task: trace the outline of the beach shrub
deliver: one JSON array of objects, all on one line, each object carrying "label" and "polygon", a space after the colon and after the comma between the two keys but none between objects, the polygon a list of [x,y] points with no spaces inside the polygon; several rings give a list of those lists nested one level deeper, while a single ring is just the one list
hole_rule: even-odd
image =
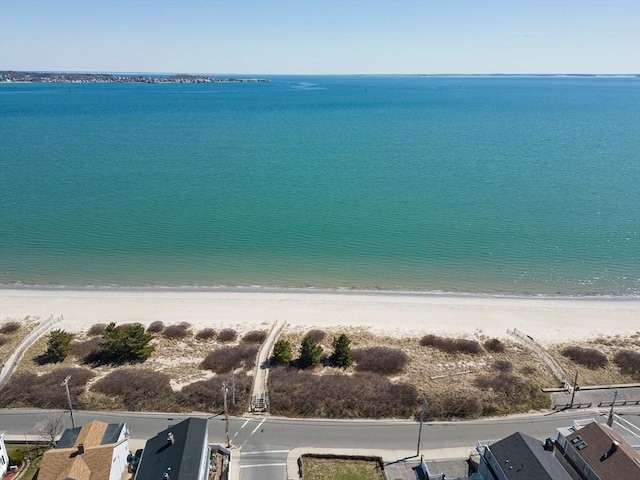
[{"label": "beach shrub", "polygon": [[431,334],[423,336],[420,341],[420,345],[430,347],[432,347],[447,353],[456,353],[477,354],[481,353],[482,349],[480,345],[477,341],[464,339],[457,339],[445,337],[441,337]]},{"label": "beach shrub", "polygon": [[322,330],[317,329],[313,329],[306,333],[305,337],[311,337],[319,344],[323,342],[326,337],[326,332]]},{"label": "beach shrub", "polygon": [[242,338],[242,342],[262,344],[267,337],[268,333],[266,330],[254,330],[246,333]]},{"label": "beach shrub", "polygon": [[136,368],[122,368],[113,371],[99,380],[92,386],[91,390],[112,397],[116,397],[121,401],[124,408],[133,411],[170,411],[174,409],[176,398],[170,386],[169,376],[163,373],[148,369]]},{"label": "beach shrub", "polygon": [[622,373],[630,375],[636,378],[640,378],[640,352],[635,351],[626,349],[624,350],[620,350],[615,354],[614,358],[614,362],[619,368]]},{"label": "beach shrub", "polygon": [[108,325],[103,333],[103,337],[106,342],[105,347],[106,357],[113,363],[139,362],[146,360],[154,350],[154,346],[149,343],[153,338],[152,334],[145,332],[144,328],[139,324],[135,324],[124,329],[112,322]]},{"label": "beach shrub", "polygon": [[300,370],[290,367],[279,367],[271,369],[269,377],[269,394],[270,412],[275,415],[295,417],[352,418],[413,418],[419,409],[418,391],[411,384],[390,382],[386,377],[369,373],[357,373],[353,375],[346,375],[337,372],[319,376],[310,371]]},{"label": "beach shrub", "polygon": [[88,331],[88,335],[93,336],[102,335],[107,325],[104,323],[97,323],[93,325],[92,325]]},{"label": "beach shrub", "polygon": [[63,330],[58,329],[49,333],[47,343],[47,349],[44,356],[51,362],[60,362],[64,360],[71,351],[71,343],[72,335]]},{"label": "beach shrub", "polygon": [[543,394],[537,386],[528,379],[508,373],[501,372],[495,375],[480,375],[475,378],[474,383],[479,389],[492,392],[494,396],[492,400],[493,404],[488,404],[484,407],[492,412],[509,413],[515,411],[527,411],[533,409],[549,408],[549,397]]},{"label": "beach shrub", "polygon": [[3,388],[0,397],[0,408],[22,408],[67,409],[68,405],[65,388],[60,385],[67,376],[71,377],[68,383],[70,397],[74,408],[84,408],[81,396],[87,383],[95,374],[90,370],[83,368],[59,368],[39,376],[32,372],[18,373],[13,375]]},{"label": "beach shrub", "polygon": [[237,332],[235,330],[231,329],[223,329],[218,333],[217,340],[218,342],[223,343],[227,343],[234,342],[237,340],[238,336]]},{"label": "beach shrub", "polygon": [[212,351],[207,355],[201,364],[201,368],[210,370],[218,374],[228,373],[242,366],[246,369],[250,369],[254,367],[255,363],[255,358],[258,351],[258,347],[253,345],[239,345],[233,346],[222,347]]},{"label": "beach shrub", "polygon": [[491,338],[493,339],[489,339],[484,342],[484,347],[487,351],[500,353],[501,352],[505,351],[505,346],[503,342],[496,338]]},{"label": "beach shrub", "polygon": [[102,337],[95,337],[85,341],[75,341],[71,343],[71,351],[72,355],[86,363],[101,363],[105,355],[104,349],[106,342]]},{"label": "beach shrub", "polygon": [[330,358],[331,365],[346,369],[353,364],[353,356],[351,348],[351,342],[348,336],[344,333],[333,340],[332,345],[334,350]]},{"label": "beach shrub", "polygon": [[8,342],[8,339],[6,337],[2,336],[0,336],[0,346],[2,346]]},{"label": "beach shrub", "polygon": [[491,368],[496,371],[508,373],[512,371],[513,369],[513,363],[507,360],[497,360],[491,364]]},{"label": "beach shrub", "polygon": [[600,351],[594,348],[588,348],[576,346],[568,346],[561,351],[562,355],[569,358],[573,361],[593,370],[606,366],[608,362],[607,356]]},{"label": "beach shrub", "polygon": [[7,321],[9,322],[4,322],[0,327],[0,334],[12,334],[18,331],[21,327],[21,323],[17,321]]},{"label": "beach shrub", "polygon": [[323,350],[321,346],[317,344],[316,340],[312,337],[306,335],[303,340],[299,350],[300,356],[297,361],[298,367],[304,369],[316,366],[320,361]]},{"label": "beach shrub", "polygon": [[283,339],[278,339],[275,344],[273,351],[273,355],[271,359],[271,363],[275,365],[286,365],[290,364],[293,358],[292,347],[290,342]]},{"label": "beach shrub", "polygon": [[479,399],[477,395],[471,392],[446,392],[442,394],[435,394],[427,395],[425,399],[426,406],[424,419],[428,421],[435,420],[458,419],[465,419],[476,418],[482,414],[483,410],[483,402]]},{"label": "beach shrub", "polygon": [[120,324],[119,327],[121,330],[126,331],[131,330],[129,329],[135,328],[142,327],[141,323],[137,322],[132,322],[134,323],[128,323]]},{"label": "beach shrub", "polygon": [[[228,409],[231,414],[239,415],[247,411],[252,385],[252,377],[248,376],[243,372],[235,375],[234,381],[227,377],[217,376],[207,380],[192,383],[183,387],[181,391],[177,393],[177,401],[180,406],[188,411],[218,412],[222,413],[223,409],[223,392],[222,390],[224,383],[228,389],[227,397]],[[233,402],[234,395],[232,389],[235,383],[235,406]]]},{"label": "beach shrub", "polygon": [[216,332],[214,329],[210,328],[204,328],[197,332],[196,337],[197,339],[202,340],[210,340],[216,337]]},{"label": "beach shrub", "polygon": [[383,375],[392,375],[402,373],[409,360],[408,355],[402,351],[398,349],[387,347],[366,347],[353,350],[353,356],[356,371],[361,372],[371,372]]},{"label": "beach shrub", "polygon": [[167,326],[162,333],[165,338],[175,340],[180,340],[185,338],[191,335],[190,324],[185,322],[179,323],[181,324]]},{"label": "beach shrub", "polygon": [[147,327],[147,331],[151,333],[161,333],[165,328],[165,324],[161,321],[154,321]]}]

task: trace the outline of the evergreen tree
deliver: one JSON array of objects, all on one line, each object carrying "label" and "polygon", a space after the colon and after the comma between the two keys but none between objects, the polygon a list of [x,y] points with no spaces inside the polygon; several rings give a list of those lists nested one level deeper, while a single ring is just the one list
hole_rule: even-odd
[{"label": "evergreen tree", "polygon": [[46,356],[50,361],[57,362],[62,362],[71,351],[71,346],[70,346],[72,335],[63,330],[58,329],[51,332],[48,337]]},{"label": "evergreen tree", "polygon": [[306,336],[303,340],[300,349],[300,355],[298,362],[299,367],[303,369],[315,366],[319,363],[321,356],[323,350],[321,346],[317,344],[316,340],[310,336]]},{"label": "evergreen tree", "polygon": [[288,340],[280,339],[275,343],[274,347],[272,360],[274,364],[282,364],[286,365],[290,363],[293,357],[291,344]]},{"label": "evergreen tree", "polygon": [[331,363],[335,366],[347,369],[353,362],[353,360],[349,337],[344,333],[334,339],[332,345],[334,350],[331,356]]},{"label": "evergreen tree", "polygon": [[105,349],[110,360],[114,362],[133,362],[146,360],[154,350],[154,346],[149,343],[154,338],[152,334],[145,332],[145,328],[140,325],[136,325],[123,329],[112,322],[106,328],[102,336],[106,341]]}]

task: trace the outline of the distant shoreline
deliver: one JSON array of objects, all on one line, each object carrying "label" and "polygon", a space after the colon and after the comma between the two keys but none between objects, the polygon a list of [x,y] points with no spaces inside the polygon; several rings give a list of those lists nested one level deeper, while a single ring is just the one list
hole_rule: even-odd
[{"label": "distant shoreline", "polygon": [[188,83],[266,83],[270,80],[256,78],[217,77],[206,75],[191,75],[183,74],[167,75],[133,74],[88,73],[44,72],[6,71],[0,71],[0,83],[70,83],[74,84],[81,83],[143,83],[156,84],[179,83],[183,84]]}]

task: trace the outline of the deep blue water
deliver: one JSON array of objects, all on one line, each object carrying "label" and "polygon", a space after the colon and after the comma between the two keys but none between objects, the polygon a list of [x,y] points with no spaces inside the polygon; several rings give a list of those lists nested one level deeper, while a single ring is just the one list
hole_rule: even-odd
[{"label": "deep blue water", "polygon": [[386,289],[527,295],[640,295],[640,78],[574,78],[364,77],[273,77],[267,84],[0,84],[0,283],[5,285],[246,286]]}]

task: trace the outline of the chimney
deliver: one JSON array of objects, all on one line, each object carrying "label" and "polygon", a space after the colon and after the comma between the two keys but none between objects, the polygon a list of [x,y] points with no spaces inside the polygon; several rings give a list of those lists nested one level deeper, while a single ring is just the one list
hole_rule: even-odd
[{"label": "chimney", "polygon": [[174,439],[174,435],[170,432],[168,433],[167,442],[172,445],[173,445],[175,441]]},{"label": "chimney", "polygon": [[77,453],[79,454],[77,455],[83,455],[85,453],[84,446],[82,443],[79,443],[77,449],[78,449]]}]

